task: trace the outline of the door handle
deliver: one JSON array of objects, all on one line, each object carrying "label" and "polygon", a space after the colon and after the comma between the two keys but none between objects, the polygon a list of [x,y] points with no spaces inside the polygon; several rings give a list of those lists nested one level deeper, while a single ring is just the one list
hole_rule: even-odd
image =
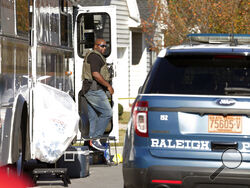
[{"label": "door handle", "polygon": [[212,151],[223,151],[229,149],[238,149],[238,142],[211,142],[211,145]]}]

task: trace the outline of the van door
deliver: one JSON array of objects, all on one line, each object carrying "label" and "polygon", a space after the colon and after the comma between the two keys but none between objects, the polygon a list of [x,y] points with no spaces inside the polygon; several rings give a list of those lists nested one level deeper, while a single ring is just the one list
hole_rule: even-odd
[{"label": "van door", "polygon": [[[115,91],[116,85],[116,75],[117,53],[117,48],[116,25],[116,6],[104,6],[86,7],[78,6],[77,8],[75,20],[74,33],[75,65],[74,70],[75,84],[75,96],[77,103],[80,100],[79,93],[82,87],[82,70],[84,58],[87,52],[93,49],[94,41],[98,38],[102,38],[106,41],[107,45],[106,51],[104,55],[106,58],[108,64],[113,66],[113,75],[112,84]],[[118,124],[118,100],[115,92],[112,98],[113,117],[112,121],[105,132],[111,136],[115,136],[118,140],[118,133],[119,129]]]}]

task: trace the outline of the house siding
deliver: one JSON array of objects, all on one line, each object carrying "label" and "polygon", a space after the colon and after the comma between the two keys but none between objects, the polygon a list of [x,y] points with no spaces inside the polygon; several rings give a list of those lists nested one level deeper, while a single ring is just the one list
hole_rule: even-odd
[{"label": "house siding", "polygon": [[118,51],[122,51],[124,52],[123,57],[118,57],[118,61],[117,76],[119,84],[123,87],[117,88],[115,88],[118,95],[119,103],[123,105],[124,109],[127,110],[129,109],[129,100],[124,98],[126,98],[130,97],[129,86],[130,82],[130,56],[131,52],[130,47],[130,33],[128,23],[129,16],[129,12],[126,0],[111,0],[110,4],[116,6],[117,24],[117,45]]},{"label": "house siding", "polygon": [[122,47],[129,46],[129,33],[128,22],[129,14],[127,5],[126,0],[111,0],[111,5],[115,5],[116,6],[117,18],[117,42],[118,46],[116,47]]},{"label": "house siding", "polygon": [[152,51],[151,53],[148,49],[147,52],[147,70],[146,68],[147,72],[147,75],[150,70],[152,65],[152,64],[151,60],[152,62]]}]

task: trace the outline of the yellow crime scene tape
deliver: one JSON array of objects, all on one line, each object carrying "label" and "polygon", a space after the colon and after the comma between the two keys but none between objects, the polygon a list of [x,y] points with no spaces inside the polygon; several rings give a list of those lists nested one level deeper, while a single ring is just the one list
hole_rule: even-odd
[{"label": "yellow crime scene tape", "polygon": [[118,98],[118,100],[133,100],[137,98],[133,97],[131,98]]}]

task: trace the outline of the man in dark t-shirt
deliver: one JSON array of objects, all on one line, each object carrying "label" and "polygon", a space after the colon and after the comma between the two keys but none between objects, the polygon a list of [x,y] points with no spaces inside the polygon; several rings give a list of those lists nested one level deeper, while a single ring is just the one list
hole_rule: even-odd
[{"label": "man in dark t-shirt", "polygon": [[[102,62],[104,61],[100,58],[100,56],[94,53],[91,53],[88,57],[86,62],[90,64],[91,70],[91,72],[95,72],[100,73],[101,68],[104,64],[106,62]],[[98,82],[96,82],[96,86],[97,88],[96,90],[102,89],[104,90],[105,88],[106,87]],[[86,86],[86,88],[90,88],[92,84],[92,82],[86,82],[85,81],[84,86]]]},{"label": "man in dark t-shirt", "polygon": [[[101,39],[97,39],[94,46],[94,50],[90,52],[86,55],[84,64],[83,69],[83,88],[88,88],[84,95],[88,102],[88,113],[90,125],[89,137],[95,138],[103,135],[106,128],[112,116],[112,110],[109,101],[105,92],[107,89],[111,95],[115,92],[109,82],[110,76],[107,69],[106,59],[103,56],[106,49],[106,44],[105,40]],[[99,139],[94,139],[90,143],[91,146],[99,150],[105,150],[105,147],[101,144]]]}]

